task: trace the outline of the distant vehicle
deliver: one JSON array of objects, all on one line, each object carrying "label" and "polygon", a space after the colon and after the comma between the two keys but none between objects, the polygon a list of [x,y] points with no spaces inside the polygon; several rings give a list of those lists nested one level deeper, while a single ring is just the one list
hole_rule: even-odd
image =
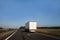
[{"label": "distant vehicle", "polygon": [[25,26],[25,30],[29,32],[37,32],[35,31],[37,28],[37,22],[33,21],[30,21],[26,23]]}]

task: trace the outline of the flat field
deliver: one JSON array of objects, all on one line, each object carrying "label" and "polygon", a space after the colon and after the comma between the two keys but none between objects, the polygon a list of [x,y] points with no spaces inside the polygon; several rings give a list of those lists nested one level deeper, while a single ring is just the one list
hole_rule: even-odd
[{"label": "flat field", "polygon": [[39,32],[48,33],[60,36],[60,29],[37,29],[36,32]]}]

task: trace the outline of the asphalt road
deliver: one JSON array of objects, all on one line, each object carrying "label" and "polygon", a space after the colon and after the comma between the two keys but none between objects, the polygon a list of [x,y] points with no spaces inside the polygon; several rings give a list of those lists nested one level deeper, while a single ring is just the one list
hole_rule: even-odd
[{"label": "asphalt road", "polygon": [[9,40],[60,40],[60,39],[58,39],[51,37],[46,36],[39,33],[33,33],[23,32],[19,30],[15,33],[15,34],[8,39]]}]

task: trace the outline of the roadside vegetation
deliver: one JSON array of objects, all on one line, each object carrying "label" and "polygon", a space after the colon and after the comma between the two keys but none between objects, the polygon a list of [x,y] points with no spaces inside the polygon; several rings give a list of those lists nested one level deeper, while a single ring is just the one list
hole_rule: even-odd
[{"label": "roadside vegetation", "polygon": [[37,29],[36,32],[48,33],[51,34],[60,36],[60,27],[45,27],[47,28],[43,27],[41,27]]},{"label": "roadside vegetation", "polygon": [[0,27],[0,33],[6,32],[10,31],[15,30],[17,29],[8,28],[4,28]]},{"label": "roadside vegetation", "polygon": [[1,27],[0,28],[0,33],[5,32],[8,30]]},{"label": "roadside vegetation", "polygon": [[18,29],[8,28],[4,28],[0,27],[0,40],[2,40],[9,36],[10,35]]}]

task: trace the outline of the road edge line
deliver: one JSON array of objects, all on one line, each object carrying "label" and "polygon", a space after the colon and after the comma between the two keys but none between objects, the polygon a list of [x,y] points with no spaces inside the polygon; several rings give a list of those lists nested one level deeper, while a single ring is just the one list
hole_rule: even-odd
[{"label": "road edge line", "polygon": [[14,32],[9,36],[4,40],[7,40],[17,32],[17,30]]}]

